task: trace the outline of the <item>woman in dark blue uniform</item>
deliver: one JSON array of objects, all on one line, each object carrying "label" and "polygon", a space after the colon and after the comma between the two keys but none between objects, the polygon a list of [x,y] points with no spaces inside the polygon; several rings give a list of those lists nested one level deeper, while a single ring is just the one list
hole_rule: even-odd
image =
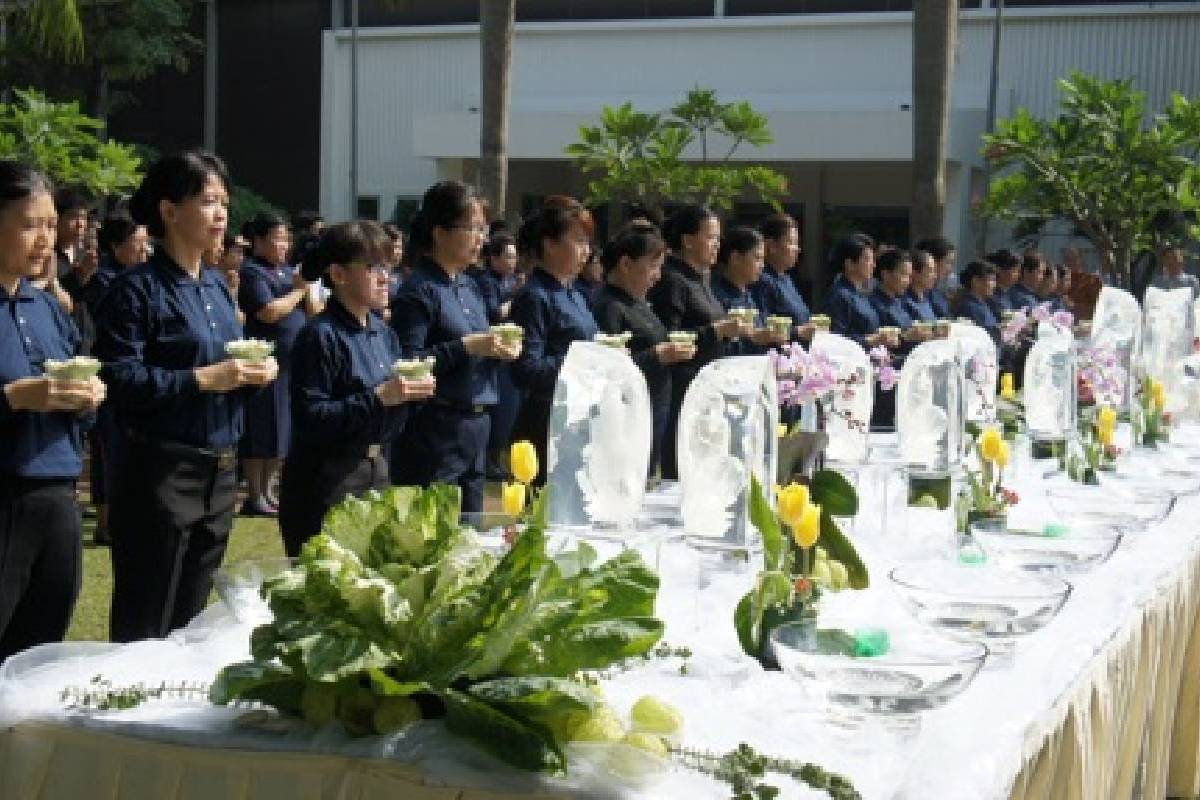
[{"label": "woman in dark blue uniform", "polygon": [[874,251],[871,240],[863,234],[854,234],[839,241],[832,250],[829,267],[838,273],[826,301],[826,309],[831,321],[831,332],[851,338],[866,350],[878,345],[893,347],[899,346],[899,340],[879,331],[881,324],[878,313],[870,300],[871,283],[874,271]]},{"label": "woman in dark blue uniform", "polygon": [[431,397],[435,384],[433,378],[411,381],[392,376],[392,364],[402,356],[398,338],[377,312],[387,307],[391,266],[386,259],[392,244],[382,227],[372,222],[348,222],[324,230],[316,247],[307,254],[302,268],[306,281],[326,280],[333,292],[325,309],[303,328],[294,348],[291,394],[295,436],[284,462],[281,481],[279,523],[287,555],[298,556],[304,542],[319,532],[326,512],[348,495],[387,487],[390,479],[383,446],[402,429],[409,413],[406,403]]},{"label": "woman in dark blue uniform", "polygon": [[[916,318],[910,313],[907,293],[911,285],[913,271],[911,257],[906,251],[891,249],[879,255],[877,263],[878,282],[869,298],[878,316],[881,325],[900,329],[900,344],[895,351],[896,359],[895,364],[898,368],[915,345],[932,338],[932,328],[915,326]],[[881,388],[876,392],[872,423],[876,427],[888,428],[895,425],[896,399],[895,387],[885,390]]]},{"label": "woman in dark blue uniform", "polygon": [[0,662],[31,646],[64,638],[81,579],[81,525],[74,485],[81,471],[80,415],[94,411],[104,398],[104,386],[97,378],[84,382],[57,381],[45,376],[46,360],[62,360],[79,354],[80,338],[73,324],[53,297],[31,287],[27,278],[39,272],[55,245],[56,216],[50,183],[36,171],[14,161],[0,160],[0,427]]},{"label": "woman in dark blue uniform", "polygon": [[273,213],[260,213],[251,222],[253,256],[242,264],[238,297],[239,305],[245,316],[246,336],[273,341],[279,369],[278,378],[269,386],[251,394],[246,414],[246,434],[240,446],[249,493],[241,513],[251,515],[274,515],[278,508],[269,495],[269,488],[290,443],[291,427],[289,380],[292,350],[296,338],[306,321],[308,290],[308,284],[300,273],[286,261],[291,241],[288,227],[282,218]]},{"label": "woman in dark blue uniform", "polygon": [[523,351],[512,367],[514,381],[522,394],[522,403],[514,428],[514,438],[528,440],[534,445],[543,468],[539,480],[544,479],[549,418],[558,374],[572,341],[591,341],[599,330],[586,297],[574,284],[591,254],[592,217],[581,204],[570,207],[546,207],[540,211],[533,225],[532,238],[538,263],[527,283],[513,301],[511,317],[525,331]]},{"label": "woman in dark blue uniform", "polygon": [[[512,300],[521,284],[516,273],[517,254],[515,241],[511,234],[502,231],[493,233],[484,249],[484,266],[472,271],[484,300],[490,323],[497,324],[509,321]],[[487,478],[501,480],[507,477],[506,461],[513,428],[520,406],[520,393],[513,380],[510,365],[500,364],[497,370],[498,403],[492,408],[487,460]]]},{"label": "woman in dark blue uniform", "polygon": [[791,341],[810,341],[816,329],[811,322],[811,310],[801,294],[793,277],[800,253],[799,229],[795,219],[785,214],[775,214],[766,218],[758,227],[764,241],[764,267],[760,278],[752,288],[758,306],[765,316],[789,316],[793,322]]},{"label": "woman in dark blue uniform", "polygon": [[691,381],[702,367],[726,353],[728,341],[741,335],[742,327],[738,321],[726,315],[725,310],[713,295],[709,275],[719,253],[721,225],[715,214],[705,206],[687,205],[675,212],[666,223],[664,232],[666,244],[672,252],[665,261],[661,279],[648,296],[654,310],[668,331],[688,331],[696,334],[696,357],[672,367],[671,401],[663,440],[662,477],[671,481],[678,478],[676,455],[676,430],[682,402]]},{"label": "woman in dark blue uniform", "polygon": [[463,490],[462,509],[467,512],[482,511],[486,452],[490,423],[489,410],[498,400],[496,371],[499,361],[510,361],[518,355],[521,345],[508,345],[490,332],[487,311],[476,282],[466,271],[477,262],[487,227],[482,201],[476,190],[458,181],[444,181],[427,190],[412,225],[410,248],[417,261],[392,309],[392,323],[406,358],[433,358],[437,387],[431,402],[413,410],[402,434],[393,441],[391,463],[392,483],[427,486],[435,481],[457,485]]},{"label": "woman in dark blue uniform", "polygon": [[915,321],[933,323],[939,319],[933,304],[931,293],[936,286],[937,278],[936,265],[931,255],[921,250],[913,250],[910,254],[912,266],[912,275],[909,287],[905,294],[904,303],[909,316]]},{"label": "woman in dark blue uniform", "polygon": [[999,321],[993,311],[989,302],[996,289],[996,271],[994,266],[989,263],[981,261],[970,261],[959,277],[964,290],[960,299],[959,314],[969,319],[988,333],[999,348],[1001,343]]},{"label": "woman in dark blue uniform", "polygon": [[659,280],[665,255],[665,245],[656,227],[648,223],[632,223],[612,240],[604,250],[602,258],[608,281],[597,295],[594,312],[600,330],[610,334],[631,333],[628,349],[635,363],[644,374],[653,412],[653,429],[650,474],[654,475],[659,465],[671,394],[671,365],[694,358],[696,347],[692,344],[670,342],[666,329],[646,300],[647,293]]},{"label": "woman in dark blue uniform", "polygon": [[718,259],[717,269],[713,271],[711,279],[713,294],[727,312],[734,308],[752,308],[756,313],[755,322],[745,324],[738,339],[730,343],[727,349],[728,355],[748,355],[765,353],[772,346],[783,344],[787,339],[766,326],[766,312],[759,303],[758,295],[752,290],[762,276],[765,250],[763,239],[759,232],[749,227],[737,226],[728,230],[722,238]]},{"label": "woman in dark blue uniform", "polygon": [[97,348],[118,425],[124,434],[114,487],[110,487],[110,519],[114,584],[110,635],[116,642],[163,636],[191,620],[205,605],[215,571],[222,561],[233,519],[236,483],[236,448],[244,430],[245,387],[262,387],[274,380],[278,366],[272,357],[254,364],[228,357],[225,345],[243,337],[232,296],[216,271],[203,269],[202,253],[221,245],[226,226],[229,182],[223,163],[211,154],[196,151],[165,157],[151,167],[131,201],[131,213],[159,242],[147,264],[121,272],[99,304]]}]

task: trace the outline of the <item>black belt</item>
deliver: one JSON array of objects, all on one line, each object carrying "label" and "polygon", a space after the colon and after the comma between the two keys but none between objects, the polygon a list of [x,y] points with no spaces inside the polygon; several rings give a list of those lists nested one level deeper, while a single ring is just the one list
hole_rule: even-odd
[{"label": "black belt", "polygon": [[238,455],[236,448],[232,446],[224,448],[203,448],[172,441],[159,439],[153,439],[138,431],[130,430],[126,432],[131,441],[153,448],[163,453],[180,457],[192,461],[202,461],[215,462],[216,467],[220,470],[232,469],[236,467]]},{"label": "black belt", "polygon": [[480,404],[467,404],[450,401],[435,397],[429,400],[430,404],[437,407],[451,410],[461,414],[471,414],[475,415],[487,413],[492,405]]}]

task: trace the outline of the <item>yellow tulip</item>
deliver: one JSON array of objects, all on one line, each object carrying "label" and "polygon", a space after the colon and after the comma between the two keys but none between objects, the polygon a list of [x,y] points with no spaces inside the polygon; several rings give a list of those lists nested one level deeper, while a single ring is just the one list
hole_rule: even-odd
[{"label": "yellow tulip", "polygon": [[1001,396],[1005,399],[1015,399],[1016,394],[1015,390],[1014,377],[1012,373],[1003,373],[1001,376]]},{"label": "yellow tulip", "polygon": [[1154,380],[1151,385],[1151,398],[1157,411],[1161,411],[1164,409],[1166,400],[1165,389],[1164,384],[1160,381]]},{"label": "yellow tulip", "polygon": [[538,456],[534,447],[529,441],[524,440],[513,443],[510,448],[510,468],[515,478],[523,484],[529,484],[537,477],[539,470]]},{"label": "yellow tulip", "polygon": [[1104,427],[1113,428],[1117,421],[1117,414],[1115,410],[1108,406],[1104,406],[1099,409],[1096,421],[1097,427]]},{"label": "yellow tulip", "polygon": [[809,503],[809,492],[808,487],[802,484],[793,483],[779,490],[777,497],[777,504],[778,514],[781,520],[790,527],[796,527],[806,507]]},{"label": "yellow tulip", "polygon": [[996,454],[994,461],[998,469],[1004,469],[1009,462],[1010,455],[1009,444],[1001,438],[1000,447]]},{"label": "yellow tulip", "polygon": [[981,458],[993,462],[997,461],[999,452],[1004,443],[1001,433],[992,427],[983,431],[980,435],[978,441],[978,447]]},{"label": "yellow tulip", "polygon": [[512,483],[505,483],[502,488],[502,505],[504,513],[511,516],[518,516],[524,511],[526,498],[526,488],[525,484],[518,482]]},{"label": "yellow tulip", "polygon": [[788,426],[782,422],[777,425],[777,437],[782,438],[788,436]]},{"label": "yellow tulip", "polygon": [[792,526],[794,539],[801,548],[811,548],[819,538],[822,509],[821,505],[808,503],[804,508],[803,512],[795,525]]},{"label": "yellow tulip", "polygon": [[1109,447],[1113,444],[1114,436],[1114,428],[1110,426],[1097,426],[1097,437],[1101,445],[1105,447]]}]

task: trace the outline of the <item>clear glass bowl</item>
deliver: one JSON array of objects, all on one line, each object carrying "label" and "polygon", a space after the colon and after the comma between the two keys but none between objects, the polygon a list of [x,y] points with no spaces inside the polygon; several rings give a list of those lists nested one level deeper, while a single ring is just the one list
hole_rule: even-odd
[{"label": "clear glass bowl", "polygon": [[1142,530],[1163,520],[1174,507],[1176,496],[1173,492],[1156,488],[1107,485],[1102,487],[1077,484],[1052,485],[1047,488],[1047,499],[1054,512],[1068,524],[1112,525],[1128,532]]},{"label": "clear glass bowl", "polygon": [[989,567],[963,566],[944,561],[930,560],[897,566],[888,573],[889,580],[909,611],[920,621],[954,638],[986,641],[992,649],[1011,647],[1016,638],[1039,630],[1057,614],[1071,593],[1071,584],[1061,578]]},{"label": "clear glass bowl", "polygon": [[265,580],[276,577],[295,566],[298,559],[280,557],[264,559],[257,559],[228,563],[218,569],[214,576],[214,587],[219,597],[238,621],[247,621],[261,617],[266,610],[266,604],[259,594]]},{"label": "clear glass bowl", "polygon": [[972,524],[970,533],[982,546],[990,559],[1002,566],[1032,572],[1044,572],[1053,574],[1085,572],[1106,561],[1119,545],[1123,535],[1121,529],[1113,526],[1072,526],[1069,532],[1062,536],[1048,536],[1041,531],[1000,529],[993,526]]},{"label": "clear glass bowl", "polygon": [[850,710],[888,715],[910,715],[942,706],[965,689],[972,681],[987,657],[988,648],[984,643],[956,641],[921,630],[894,631],[887,653],[879,656],[853,657],[832,650],[823,644],[814,624],[801,622],[782,625],[774,629],[770,636],[772,650],[783,671],[806,687],[826,697],[831,704]]}]

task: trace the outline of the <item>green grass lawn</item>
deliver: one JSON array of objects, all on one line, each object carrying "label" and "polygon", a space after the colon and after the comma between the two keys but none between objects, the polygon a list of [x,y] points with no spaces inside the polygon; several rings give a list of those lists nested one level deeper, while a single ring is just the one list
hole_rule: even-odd
[{"label": "green grass lawn", "polygon": [[[67,638],[71,640],[108,640],[110,603],[112,587],[112,578],[110,552],[107,547],[94,545],[91,540],[95,520],[87,519],[84,530],[84,572],[81,590]],[[238,517],[235,522],[225,559],[226,563],[254,559],[277,557],[284,555],[277,523],[274,519]],[[217,601],[214,593],[209,602]]]}]

